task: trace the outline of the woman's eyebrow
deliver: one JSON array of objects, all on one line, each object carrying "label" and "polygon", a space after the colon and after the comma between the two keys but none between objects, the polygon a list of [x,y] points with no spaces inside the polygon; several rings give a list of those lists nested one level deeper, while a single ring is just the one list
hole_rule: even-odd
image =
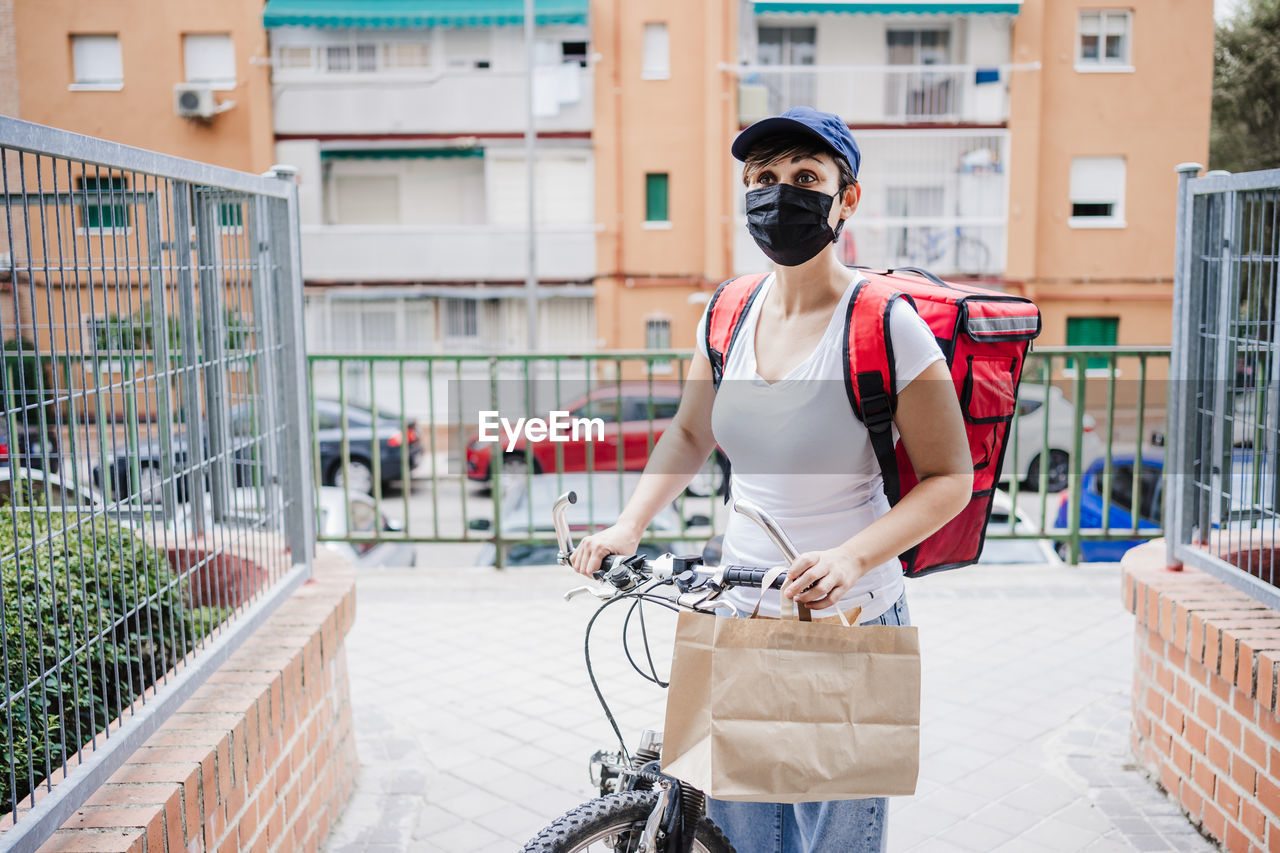
[{"label": "woman's eyebrow", "polygon": [[821,165],[821,161],[817,160],[815,156],[807,154],[802,154],[794,157],[791,161],[793,164],[799,162],[803,160],[813,160]]}]

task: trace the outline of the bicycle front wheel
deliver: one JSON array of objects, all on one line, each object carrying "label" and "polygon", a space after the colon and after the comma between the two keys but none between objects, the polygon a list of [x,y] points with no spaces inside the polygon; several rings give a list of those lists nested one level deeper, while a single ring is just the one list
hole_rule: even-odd
[{"label": "bicycle front wheel", "polygon": [[[656,805],[659,794],[657,790],[625,792],[609,795],[583,804],[570,811],[543,830],[523,848],[523,853],[632,853],[637,850],[644,825]],[[696,828],[692,850],[696,853],[734,853],[733,848],[719,828],[704,815]]]}]

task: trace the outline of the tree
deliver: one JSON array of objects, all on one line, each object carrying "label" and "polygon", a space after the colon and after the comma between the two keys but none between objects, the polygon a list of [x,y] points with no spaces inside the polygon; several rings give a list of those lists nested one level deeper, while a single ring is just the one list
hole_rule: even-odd
[{"label": "tree", "polygon": [[1216,27],[1210,163],[1212,168],[1237,172],[1280,167],[1280,0],[1244,0],[1233,17]]}]

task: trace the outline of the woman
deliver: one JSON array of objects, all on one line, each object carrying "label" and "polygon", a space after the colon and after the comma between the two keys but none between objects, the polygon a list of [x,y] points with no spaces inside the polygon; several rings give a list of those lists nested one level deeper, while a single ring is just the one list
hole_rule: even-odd
[{"label": "woman", "polygon": [[[898,556],[944,525],[968,503],[972,486],[972,463],[953,382],[930,329],[903,300],[895,300],[889,322],[898,398],[894,422],[920,481],[890,510],[866,429],[855,417],[844,389],[841,346],[850,296],[861,275],[839,263],[835,247],[840,230],[858,206],[860,151],[843,120],[802,106],[748,127],[736,138],[731,151],[742,162],[749,231],[776,266],[745,315],[716,392],[705,347],[705,313],[699,326],[698,348],[678,412],[659,442],[630,501],[614,526],[584,539],[573,555],[574,569],[589,576],[607,553],[633,554],[649,521],[681,492],[717,443],[733,464],[732,494],[752,500],[772,514],[800,550],[780,594],[806,605],[819,618],[861,605],[863,624],[910,624]],[[708,801],[708,811],[740,853],[885,850],[886,798],[792,804]],[[775,565],[780,555],[762,531],[742,515],[730,514],[722,563],[757,566]],[[767,595],[761,613],[777,616],[779,597]],[[736,603],[754,606],[752,593],[739,591]]]}]

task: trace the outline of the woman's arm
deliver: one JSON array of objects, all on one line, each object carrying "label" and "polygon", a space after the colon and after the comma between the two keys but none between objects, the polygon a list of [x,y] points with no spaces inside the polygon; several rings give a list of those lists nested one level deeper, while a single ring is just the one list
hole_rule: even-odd
[{"label": "woman's arm", "polygon": [[570,562],[575,570],[588,576],[598,569],[604,556],[611,553],[631,554],[635,552],[644,531],[657,513],[680,494],[703,464],[715,446],[711,428],[711,413],[715,395],[710,365],[706,357],[698,352],[694,357],[677,412],[659,440],[629,501],[613,526],[583,539],[575,549]]},{"label": "woman's arm", "polygon": [[966,506],[971,496],[973,479],[971,453],[954,385],[945,361],[934,361],[900,392],[894,421],[920,482],[884,515],[836,548],[802,554],[791,564],[783,593],[813,609],[831,608],[868,571],[910,549],[948,522]]}]

